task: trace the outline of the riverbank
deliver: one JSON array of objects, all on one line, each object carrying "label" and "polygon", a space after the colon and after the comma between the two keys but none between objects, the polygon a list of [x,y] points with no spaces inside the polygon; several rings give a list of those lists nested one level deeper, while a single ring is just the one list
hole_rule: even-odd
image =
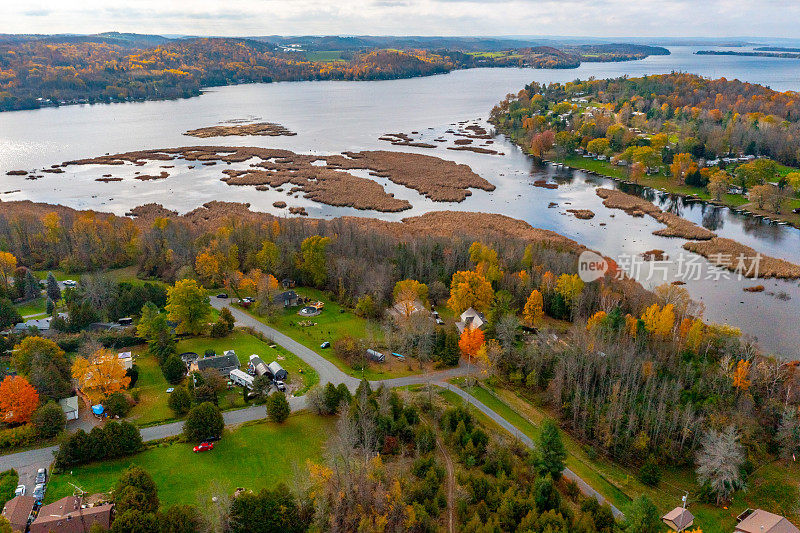
[{"label": "riverbank", "polygon": [[635,182],[630,179],[624,167],[616,167],[609,162],[576,156],[565,157],[554,161],[568,168],[584,171],[593,174],[612,179],[619,182],[646,187],[685,198],[689,200],[700,201],[713,205],[727,207],[742,214],[777,222],[782,222],[800,229],[800,213],[792,213],[793,209],[800,208],[800,199],[796,198],[790,199],[780,215],[776,214],[765,209],[760,209],[743,196],[735,194],[724,194],[718,202],[703,188],[677,184],[668,176],[661,174],[643,177],[639,182]]}]

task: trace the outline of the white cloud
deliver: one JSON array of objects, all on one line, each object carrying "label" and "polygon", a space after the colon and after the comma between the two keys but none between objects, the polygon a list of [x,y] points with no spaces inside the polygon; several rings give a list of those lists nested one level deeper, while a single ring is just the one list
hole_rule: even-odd
[{"label": "white cloud", "polygon": [[0,20],[4,20],[3,31],[11,33],[87,33],[105,31],[119,31],[145,33],[211,35],[328,34],[458,35],[570,35],[593,36],[720,36],[799,37],[800,4],[787,0],[638,0],[336,0],[327,3],[311,0],[134,0],[125,4],[106,0],[29,0],[25,2],[0,2]]}]

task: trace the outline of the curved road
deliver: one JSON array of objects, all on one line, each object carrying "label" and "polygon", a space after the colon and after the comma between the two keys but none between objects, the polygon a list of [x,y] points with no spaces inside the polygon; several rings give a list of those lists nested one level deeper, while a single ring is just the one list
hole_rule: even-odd
[{"label": "curved road", "polygon": [[[238,325],[252,328],[298,356],[317,371],[320,379],[320,385],[344,383],[354,392],[361,380],[348,375],[322,356],[288,336],[258,320],[237,308],[230,306],[230,299],[212,298],[212,305],[217,309],[228,306]],[[465,391],[446,382],[452,378],[467,375],[470,369],[464,363],[457,367],[422,375],[417,375],[369,382],[374,388],[381,384],[390,387],[399,387],[430,383],[449,390],[466,400],[530,448],[534,447],[533,441],[504,418]],[[57,447],[53,446],[0,456],[0,471],[13,468],[20,473],[20,483],[28,485],[28,491],[32,491],[36,470],[51,464]],[[252,406],[222,413],[227,426],[265,418],[265,406]],[[183,422],[175,422],[140,429],[142,438],[146,442],[177,435],[182,432]],[[615,516],[619,518],[625,517],[621,511],[608,501],[598,492],[569,469],[564,469],[564,476],[576,482],[584,494],[594,497],[602,504],[609,503]],[[288,398],[292,411],[304,409],[307,405],[305,396]]]}]

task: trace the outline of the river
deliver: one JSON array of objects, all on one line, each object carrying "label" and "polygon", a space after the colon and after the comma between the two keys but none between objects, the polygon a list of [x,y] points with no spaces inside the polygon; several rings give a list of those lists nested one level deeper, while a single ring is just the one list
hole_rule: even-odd
[{"label": "river", "polygon": [[[123,214],[132,207],[153,201],[183,213],[213,199],[250,203],[254,210],[283,214],[271,205],[278,200],[305,207],[311,217],[370,216],[393,220],[441,209],[481,211],[505,214],[562,234],[623,262],[649,249],[663,249],[671,259],[664,273],[631,263],[632,273],[647,287],[678,279],[683,240],[658,237],[651,233],[662,226],[649,217],[637,218],[603,207],[594,190],[597,186],[615,186],[615,182],[582,173],[538,166],[502,136],[492,146],[505,154],[501,156],[448,150],[396,147],[377,139],[384,133],[419,131],[424,140],[433,140],[461,120],[483,121],[497,101],[532,81],[547,82],[679,71],[732,78],[768,85],[777,90],[800,90],[800,64],[797,60],[728,56],[696,56],[692,47],[671,47],[672,55],[620,63],[586,63],[572,70],[474,69],[423,78],[367,82],[293,82],[209,88],[201,97],[183,100],[70,106],[0,114],[0,199],[7,201],[26,199]],[[387,149],[424,153],[466,164],[498,187],[494,192],[476,191],[461,204],[433,203],[412,190],[375,177],[392,193],[411,202],[413,209],[391,214],[327,206],[272,190],[260,192],[248,187],[231,187],[220,181],[220,167],[194,167],[178,160],[166,180],[143,182],[132,179],[134,167],[111,168],[122,182],[98,183],[94,179],[109,168],[67,166],[65,174],[47,174],[35,181],[5,174],[8,170],[41,168],[67,160],[133,150],[200,144],[255,146],[289,149],[301,153],[335,153],[352,150]],[[742,288],[756,284],[751,280],[724,279],[730,275],[709,270],[699,280],[682,277],[693,298],[704,303],[708,320],[733,324],[757,340],[764,349],[790,357],[800,357],[800,328],[795,327],[800,310],[800,288],[796,281],[760,280],[767,290],[762,293],[745,293]],[[728,210],[657,195],[655,202],[722,235],[742,242],[763,253],[800,263],[800,231],[744,217]],[[182,135],[185,131],[234,119],[275,121],[298,133],[292,137],[234,137],[199,139]],[[569,207],[590,209],[597,214],[591,221],[579,220],[564,212]],[[542,189],[531,184],[548,173],[562,184],[558,189]],[[157,175],[157,162],[134,170]],[[708,263],[689,253],[690,260]]]}]

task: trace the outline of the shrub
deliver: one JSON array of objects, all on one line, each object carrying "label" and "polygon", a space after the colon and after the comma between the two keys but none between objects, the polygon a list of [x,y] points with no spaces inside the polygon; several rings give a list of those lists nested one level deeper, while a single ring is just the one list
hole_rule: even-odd
[{"label": "shrub", "polygon": [[128,387],[129,389],[133,388],[138,380],[139,375],[138,366],[134,363],[131,368],[126,371],[126,375],[130,380]]},{"label": "shrub", "polygon": [[271,395],[267,401],[267,415],[270,420],[277,423],[283,423],[288,418],[291,409],[284,393],[279,391],[276,391]]},{"label": "shrub", "polygon": [[230,331],[228,328],[227,323],[220,319],[212,325],[210,332],[210,336],[214,338],[221,338],[227,336]]},{"label": "shrub", "polygon": [[640,481],[646,485],[653,487],[657,486],[659,484],[661,476],[661,472],[659,467],[654,458],[651,455],[640,468],[637,476]]},{"label": "shrub", "polygon": [[219,315],[218,321],[225,323],[227,328],[228,332],[232,332],[234,328],[235,324],[235,319],[232,313],[228,307],[223,307]]},{"label": "shrub", "polygon": [[162,373],[167,381],[172,384],[176,384],[182,381],[187,371],[186,365],[178,355],[173,354],[168,357],[162,366]]},{"label": "shrub", "polygon": [[218,407],[212,403],[208,402],[204,402],[190,410],[183,428],[183,433],[187,440],[191,442],[197,442],[210,437],[220,437],[224,429],[224,419]]},{"label": "shrub", "polygon": [[175,389],[168,399],[168,406],[174,411],[176,415],[181,416],[187,413],[191,407],[191,398],[189,393],[185,387],[176,387]]},{"label": "shrub", "polygon": [[32,423],[40,437],[45,438],[50,438],[55,436],[63,430],[66,424],[66,416],[61,407],[55,401],[50,401],[40,407],[34,414],[32,418]]},{"label": "shrub", "polygon": [[15,490],[19,482],[19,477],[17,471],[13,469],[11,469],[0,472],[0,502],[6,502],[14,497]]},{"label": "shrub", "polygon": [[34,443],[37,438],[37,432],[35,427],[31,424],[27,424],[25,425],[8,429],[0,430],[0,450],[15,448],[29,445]]},{"label": "shrub", "polygon": [[115,417],[124,418],[129,412],[131,408],[131,405],[126,395],[120,391],[109,395],[103,403],[105,409],[110,417]]}]

